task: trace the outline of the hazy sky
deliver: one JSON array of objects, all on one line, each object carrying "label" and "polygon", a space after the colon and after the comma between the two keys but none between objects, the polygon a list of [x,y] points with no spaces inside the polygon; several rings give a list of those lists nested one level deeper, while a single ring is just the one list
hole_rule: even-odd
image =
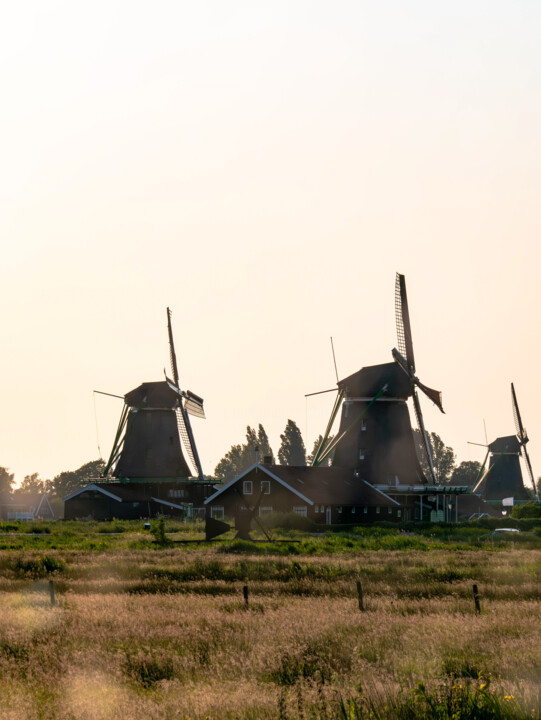
[{"label": "hazy sky", "polygon": [[[329,337],[333,336],[341,378],[366,365],[389,361],[395,344],[394,272],[406,274],[418,373],[422,382],[442,390],[446,415],[423,402],[426,424],[456,450],[460,460],[483,458],[483,449],[467,446],[467,440],[484,442],[483,418],[490,438],[514,433],[509,384],[514,381],[530,444],[534,473],[541,474],[541,432],[539,367],[541,128],[541,3],[502,1],[409,2],[287,1],[107,2],[4,3],[0,12],[0,235],[2,239],[0,464],[15,472],[17,481],[35,471],[45,478],[98,457],[93,388],[122,395],[144,381],[161,380],[168,361],[166,306],[171,306],[182,384],[205,398],[207,421],[193,420],[204,469],[208,474],[233,443],[243,442],[246,424],[264,423],[276,453],[288,417],[298,422],[309,448],[326,423],[332,396],[304,400],[305,393],[334,386],[335,380]],[[96,405],[101,453],[108,456],[122,401],[99,396]]]}]

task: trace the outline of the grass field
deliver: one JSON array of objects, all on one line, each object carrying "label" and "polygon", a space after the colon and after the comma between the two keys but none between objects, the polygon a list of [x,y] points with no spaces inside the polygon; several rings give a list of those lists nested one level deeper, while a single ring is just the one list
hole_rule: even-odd
[{"label": "grass field", "polygon": [[[291,532],[291,540],[269,544],[225,541],[213,544],[158,546],[139,523],[63,523],[31,526],[0,523],[0,696],[2,718],[93,720],[115,718],[328,718],[454,718],[541,718],[541,538],[534,527],[512,539],[494,540],[485,527],[426,527],[413,534],[383,527],[315,537]],[[169,538],[177,541],[201,537],[201,526],[171,524]],[[479,586],[481,614],[475,613],[472,584]],[[360,612],[356,584],[361,580],[365,610]],[[57,603],[51,607],[48,580],[53,579]],[[249,603],[244,602],[243,586],[248,585]]]}]

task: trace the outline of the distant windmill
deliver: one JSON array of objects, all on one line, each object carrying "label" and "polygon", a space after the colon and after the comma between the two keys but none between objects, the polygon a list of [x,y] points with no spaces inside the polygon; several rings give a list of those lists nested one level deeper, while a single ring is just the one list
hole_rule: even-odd
[{"label": "distant windmill", "polygon": [[[165,381],[144,383],[124,396],[124,405],[111,453],[104,472],[105,477],[109,474],[120,480],[146,480],[184,478],[196,475],[202,480],[204,476],[191,425],[189,415],[204,418],[203,400],[192,392],[181,390],[180,385],[171,324],[171,310],[167,308],[168,331],[173,381],[166,377]],[[181,440],[187,456],[182,453]]]},{"label": "distant windmill", "polygon": [[[531,484],[539,503],[539,495],[535,482],[530,459],[526,448],[529,438],[523,425],[513,383],[511,383],[512,406],[516,431],[516,435],[506,436],[497,438],[491,443],[487,445],[487,454],[481,471],[479,480],[474,488],[473,492],[480,495],[487,501],[500,501],[510,496],[515,500],[526,500],[530,499],[529,493],[524,485],[520,462],[520,456],[523,452]],[[488,458],[489,462],[488,470],[483,472]]]},{"label": "distant windmill", "polygon": [[[415,374],[415,364],[405,281],[404,276],[397,273],[395,287],[395,300],[398,342],[399,349],[393,349],[394,362],[365,367],[352,375],[338,382],[338,395],[323,439],[314,457],[313,465],[319,465],[334,451],[333,466],[352,468],[363,478],[372,483],[393,484],[397,482],[404,484],[432,482],[438,484],[430,444],[425,428],[417,388],[427,395],[443,412],[441,393],[424,385]],[[431,478],[425,477],[417,456],[411,423],[406,403],[407,397],[412,397]],[[342,410],[339,431],[331,442],[327,441],[340,406]]]}]

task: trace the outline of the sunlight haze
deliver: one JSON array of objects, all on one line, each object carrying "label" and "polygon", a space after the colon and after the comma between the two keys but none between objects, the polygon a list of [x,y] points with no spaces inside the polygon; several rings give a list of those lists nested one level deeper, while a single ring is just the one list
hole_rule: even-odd
[{"label": "sunlight haze", "polygon": [[17,484],[34,471],[45,479],[99,457],[108,458],[122,401],[92,394],[94,389],[121,395],[169,370],[166,307],[171,307],[181,385],[204,397],[207,420],[192,423],[204,471],[209,474],[232,444],[244,442],[246,425],[264,424],[275,453],[289,417],[300,426],[308,451],[325,428],[333,400],[331,393],[306,400],[304,394],[333,387],[336,381],[329,337],[333,337],[340,378],[370,364],[390,362],[395,345],[394,273],[405,274],[419,380],[442,391],[445,416],[421,397],[427,429],[438,433],[462,460],[483,460],[484,450],[466,441],[485,442],[483,420],[490,440],[515,433],[509,384],[514,381],[535,476],[541,475],[541,441],[538,312],[540,304],[541,65],[540,4],[533,2],[287,2],[232,2],[11,3],[0,10],[0,91],[2,95],[0,199],[2,337],[0,464],[14,472]]}]

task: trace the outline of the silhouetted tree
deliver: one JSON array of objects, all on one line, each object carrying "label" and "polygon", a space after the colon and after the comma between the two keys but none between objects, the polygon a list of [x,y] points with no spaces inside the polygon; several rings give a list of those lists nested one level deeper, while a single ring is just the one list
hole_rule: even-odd
[{"label": "silhouetted tree", "polygon": [[[427,434],[431,446],[434,466],[439,483],[444,484],[449,483],[456,461],[456,456],[452,448],[445,445],[442,439],[437,433],[432,432]],[[421,467],[425,475],[429,479],[431,477],[424,444],[420,430],[414,428],[414,437],[416,450]]]},{"label": "silhouetted tree", "polygon": [[306,451],[300,430],[294,421],[288,420],[284,433],[280,435],[281,441],[281,445],[278,452],[278,459],[281,465],[302,466],[306,465]]},{"label": "silhouetted tree", "polygon": [[246,438],[246,443],[243,444],[233,445],[223,458],[219,462],[216,467],[214,473],[215,478],[222,482],[227,482],[239,475],[255,463],[256,457],[256,448],[258,448],[259,457],[259,461],[262,462],[264,456],[267,455],[273,456],[266,432],[260,423],[258,427],[258,432],[253,428],[247,425]]},{"label": "silhouetted tree", "polygon": [[463,461],[453,469],[450,480],[450,484],[455,485],[462,485],[473,486],[479,477],[481,469],[481,463],[474,461]]},{"label": "silhouetted tree", "polygon": [[272,462],[274,465],[274,455],[271,447],[269,441],[267,434],[262,424],[259,424],[258,429],[258,439],[260,458],[260,462],[265,457],[272,457]]},{"label": "silhouetted tree", "polygon": [[105,467],[105,462],[101,459],[86,463],[75,471],[65,471],[56,476],[47,483],[47,489],[54,495],[61,498],[88,484],[97,480]]},{"label": "silhouetted tree", "polygon": [[28,493],[45,493],[46,482],[40,478],[38,473],[33,473],[33,474],[25,476],[19,487],[15,492]]},{"label": "silhouetted tree", "polygon": [[11,492],[14,481],[14,474],[9,472],[8,468],[0,467],[0,492]]},{"label": "silhouetted tree", "polygon": [[[311,465],[317,452],[320,445],[323,440],[323,436],[320,434],[314,443],[313,449],[311,454],[307,456],[307,464]],[[334,451],[319,465],[323,467],[332,465],[332,461],[334,453]],[[334,438],[334,435],[329,435],[326,442],[325,447],[327,447],[331,443]]]}]

